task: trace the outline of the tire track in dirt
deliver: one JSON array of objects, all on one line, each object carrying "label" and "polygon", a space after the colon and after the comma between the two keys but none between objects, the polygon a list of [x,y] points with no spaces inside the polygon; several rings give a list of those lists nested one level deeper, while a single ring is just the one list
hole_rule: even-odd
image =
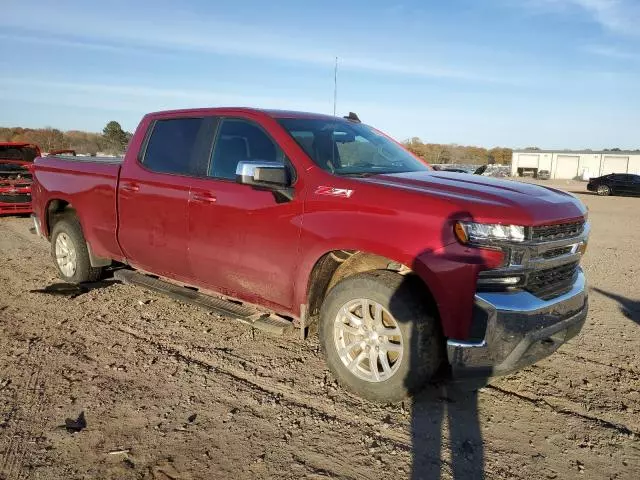
[{"label": "tire track in dirt", "polygon": [[[323,418],[333,421],[339,421],[350,426],[361,428],[363,419],[368,428],[375,430],[380,424],[380,420],[369,417],[363,417],[361,412],[357,422],[337,409],[333,411],[322,402],[302,392],[276,382],[263,381],[257,377],[253,377],[238,369],[216,365],[198,356],[186,353],[174,346],[157,341],[129,327],[117,327],[118,331],[133,337],[137,340],[152,346],[160,352],[171,356],[176,359],[189,365],[194,365],[208,372],[223,375],[234,382],[239,383],[252,390],[275,397],[289,405],[311,411]],[[397,431],[394,435],[384,435],[391,442],[395,443],[396,448],[407,451],[411,451],[411,439],[409,435]]]},{"label": "tire track in dirt", "polygon": [[39,338],[29,338],[26,357],[21,360],[20,364],[26,367],[23,375],[11,382],[15,387],[12,397],[12,413],[6,425],[5,438],[9,439],[8,444],[2,448],[3,452],[0,458],[0,473],[10,478],[20,479],[28,478],[30,472],[28,468],[30,451],[39,439],[43,438],[44,428],[44,423],[41,419],[40,413],[45,395],[46,384],[42,374],[42,365],[40,359]]},{"label": "tire track in dirt", "polygon": [[557,350],[554,354],[582,361],[583,362],[615,369],[619,371],[625,372],[629,373],[633,375],[640,376],[640,370],[636,370],[628,367],[615,365],[613,364],[602,362],[582,356],[577,354],[566,352],[567,351]]},{"label": "tire track in dirt", "polygon": [[[351,428],[363,435],[373,437],[381,449],[396,450],[411,456],[415,454],[412,435],[421,433],[413,432],[402,425],[395,427],[386,423],[382,418],[375,418],[364,415],[362,406],[354,405],[356,411],[347,409],[348,404],[342,403],[335,408],[301,391],[276,382],[269,378],[262,379],[247,374],[242,370],[226,365],[224,368],[217,364],[213,364],[201,355],[188,354],[178,347],[157,341],[134,328],[119,326],[117,330],[153,347],[159,352],[172,357],[179,361],[195,366],[207,372],[225,376],[231,382],[245,386],[247,390],[275,397],[283,404],[305,411],[313,417],[332,423],[338,422]],[[343,463],[341,457],[334,457],[334,469],[321,465],[313,456],[301,451],[293,455],[301,462],[308,466],[312,473],[329,472],[340,478],[352,478],[346,474],[348,461],[341,470],[335,470],[335,466]],[[453,470],[453,465],[449,459],[441,457],[441,453],[453,448],[448,439],[443,437],[441,441],[441,451],[432,453],[431,460],[442,465],[442,478],[447,478]],[[400,408],[395,405],[384,405],[386,416]],[[218,349],[216,356],[218,360],[226,356],[226,351]],[[484,472],[492,474],[493,470],[488,464]],[[237,398],[228,405],[233,407],[238,405]],[[357,420],[353,419],[353,413],[357,413]],[[363,478],[357,475],[353,478]],[[238,358],[235,354],[231,358]]]},{"label": "tire track in dirt", "polygon": [[583,419],[593,423],[605,429],[612,430],[620,434],[630,436],[631,438],[640,437],[640,433],[633,430],[624,425],[609,421],[602,418],[585,414],[571,408],[561,406],[552,403],[545,398],[535,398],[494,385],[489,385],[484,388],[490,391],[498,392],[503,395],[508,397],[512,397],[538,407],[545,407],[557,413]]}]

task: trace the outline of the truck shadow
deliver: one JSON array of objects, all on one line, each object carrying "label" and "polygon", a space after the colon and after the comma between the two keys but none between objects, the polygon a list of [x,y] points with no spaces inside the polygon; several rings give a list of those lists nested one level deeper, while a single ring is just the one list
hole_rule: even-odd
[{"label": "truck shadow", "polygon": [[[446,361],[437,376],[424,390],[413,397],[411,410],[412,464],[411,479],[436,480],[442,478],[465,479],[484,479],[484,446],[478,410],[478,389],[485,385],[488,379],[484,377],[462,382],[454,382],[448,379],[450,369]],[[444,227],[452,230],[441,233],[444,241],[450,242],[454,222],[458,219],[473,220],[468,212],[459,212],[449,217]],[[421,325],[412,322],[411,341],[411,351],[413,352],[422,347],[416,341],[420,336]],[[393,312],[395,298],[400,299],[400,290],[406,288],[415,288],[415,279],[408,278],[401,284],[397,295],[391,298],[390,307]],[[410,355],[410,373],[422,369],[417,355]],[[431,312],[440,325],[436,311]],[[446,358],[446,345],[442,345],[443,351]],[[423,252],[434,256],[434,252]],[[411,269],[417,270],[415,263]],[[458,288],[457,284],[449,287]],[[443,262],[451,261],[443,258]],[[411,385],[406,381],[407,388]]]},{"label": "truck shadow", "polygon": [[90,282],[78,284],[72,284],[61,282],[50,284],[43,288],[30,290],[30,293],[38,293],[57,296],[63,296],[72,299],[76,298],[93,290],[98,289],[107,288],[115,284],[121,283],[120,281],[113,279],[106,279],[95,282]]},{"label": "truck shadow", "polygon": [[608,292],[596,287],[592,287],[592,291],[593,290],[609,298],[618,302],[620,310],[624,316],[631,320],[640,326],[640,301],[630,299],[623,296]]}]

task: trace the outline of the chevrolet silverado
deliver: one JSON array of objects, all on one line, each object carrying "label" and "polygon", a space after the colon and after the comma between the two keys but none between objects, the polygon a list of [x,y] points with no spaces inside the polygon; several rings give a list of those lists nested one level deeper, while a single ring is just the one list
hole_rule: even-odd
[{"label": "chevrolet silverado", "polygon": [[320,114],[241,108],[209,108],[151,113],[142,118],[123,159],[47,157],[36,159],[34,174],[34,230],[50,241],[53,261],[62,279],[74,283],[98,280],[107,266],[118,263],[117,278],[169,294],[257,326],[291,325],[304,331],[317,322],[319,339],[330,369],[343,386],[366,398],[380,402],[395,401],[420,390],[433,377],[495,376],[526,366],[548,355],[580,331],[587,314],[587,292],[580,264],[589,233],[586,208],[574,196],[551,188],[478,176],[436,171],[381,132],[360,122],[356,115],[340,118]]}]

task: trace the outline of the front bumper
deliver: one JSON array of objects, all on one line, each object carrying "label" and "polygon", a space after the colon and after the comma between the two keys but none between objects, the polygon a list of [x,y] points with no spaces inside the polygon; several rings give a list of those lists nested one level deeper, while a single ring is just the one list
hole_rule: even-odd
[{"label": "front bumper", "polygon": [[586,282],[582,271],[579,267],[574,284],[569,291],[555,298],[545,301],[525,291],[493,293],[478,293],[475,297],[474,320],[475,332],[484,333],[483,339],[469,341],[447,340],[447,350],[451,373],[454,378],[502,375],[532,364],[556,351],[560,346],[580,331],[586,319],[588,308]]},{"label": "front bumper", "polygon": [[14,214],[25,214],[32,213],[33,210],[31,202],[26,203],[0,203],[0,215],[7,214],[11,215]]}]

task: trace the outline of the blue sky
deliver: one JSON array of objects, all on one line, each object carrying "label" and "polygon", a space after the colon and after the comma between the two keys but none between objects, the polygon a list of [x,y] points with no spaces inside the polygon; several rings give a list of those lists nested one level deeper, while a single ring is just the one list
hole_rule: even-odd
[{"label": "blue sky", "polygon": [[416,136],[431,142],[493,146],[563,148],[640,148],[640,0],[410,0],[397,2],[370,0],[280,0],[88,1],[3,0],[0,22],[0,124],[98,131],[110,120],[115,119],[131,131],[145,112],[171,108],[236,105],[333,112],[333,57],[339,56],[338,113],[357,112],[363,120],[401,139]]}]

